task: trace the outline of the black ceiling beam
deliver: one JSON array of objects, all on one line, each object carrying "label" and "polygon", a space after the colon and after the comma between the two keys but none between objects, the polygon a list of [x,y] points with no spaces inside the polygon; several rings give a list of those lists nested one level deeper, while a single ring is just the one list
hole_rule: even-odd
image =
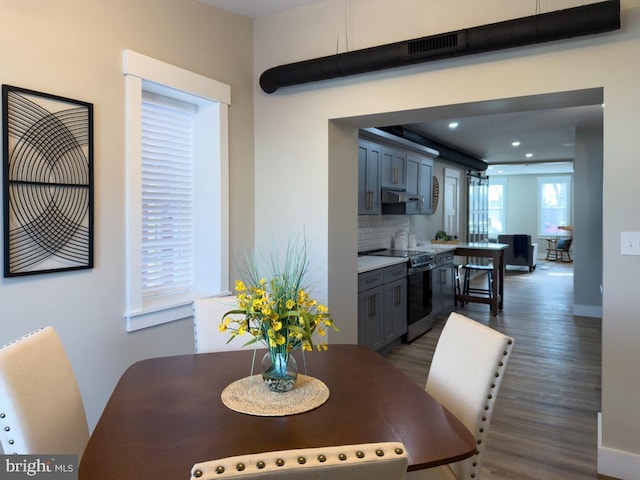
[{"label": "black ceiling beam", "polygon": [[274,93],[278,88],[365,73],[437,60],[536,44],[575,37],[598,34],[620,29],[620,0],[607,0],[602,2],[474,27],[447,33],[429,36],[279,66],[266,70],[260,77],[260,86],[267,93]]},{"label": "black ceiling beam", "polygon": [[448,160],[476,171],[486,171],[489,165],[483,160],[473,156],[450,147],[437,141],[428,138],[403,126],[390,126],[388,127],[376,127],[380,130],[399,137],[438,151],[439,153],[438,158]]}]

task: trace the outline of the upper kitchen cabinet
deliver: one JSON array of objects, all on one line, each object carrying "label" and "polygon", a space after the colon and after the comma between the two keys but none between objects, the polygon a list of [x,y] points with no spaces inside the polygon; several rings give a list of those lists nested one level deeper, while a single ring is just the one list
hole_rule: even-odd
[{"label": "upper kitchen cabinet", "polygon": [[380,178],[381,150],[380,146],[360,139],[358,149],[358,214],[380,214]]},{"label": "upper kitchen cabinet", "polygon": [[432,179],[434,160],[440,153],[430,148],[395,136],[377,129],[362,129],[360,133],[358,156],[358,214],[432,214]]},{"label": "upper kitchen cabinet", "polygon": [[418,202],[408,202],[406,206],[406,214],[433,214],[432,202],[433,184],[432,175],[433,177],[433,159],[419,156],[408,152],[406,157],[407,163],[407,192],[416,193],[420,199]]},{"label": "upper kitchen cabinet", "polygon": [[406,175],[407,157],[406,152],[385,146],[382,146],[381,175],[381,187],[402,190],[406,190]]}]

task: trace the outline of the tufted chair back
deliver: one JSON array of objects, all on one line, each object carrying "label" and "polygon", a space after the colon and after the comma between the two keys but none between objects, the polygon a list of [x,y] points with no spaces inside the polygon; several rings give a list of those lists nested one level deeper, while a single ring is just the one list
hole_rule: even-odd
[{"label": "tufted chair back", "polygon": [[26,335],[0,348],[0,443],[5,454],[76,454],[81,456],[89,437],[88,427],[81,395],[70,363],[58,336],[53,328],[48,326]]},{"label": "tufted chair back", "polygon": [[408,462],[407,454],[402,443],[393,442],[363,444],[288,450],[236,456],[199,463],[193,466],[191,473],[191,480],[205,480],[235,478],[243,478],[261,480],[291,480],[303,478],[309,480],[399,480],[405,478]]},{"label": "tufted chair back", "polygon": [[468,459],[441,467],[413,472],[407,477],[413,480],[434,480],[439,479],[476,480],[480,478],[481,461],[497,396],[511,352],[514,339],[457,313],[453,312],[449,316],[437,344],[433,357],[425,389],[431,395],[453,413],[472,433],[476,438],[477,448],[476,454]]},{"label": "tufted chair back", "polygon": [[[226,296],[215,296],[195,299],[193,303],[193,314],[194,330],[195,352],[202,353],[237,350],[242,349],[244,342],[241,338],[228,343],[228,334],[221,333],[218,328],[224,314],[229,311],[238,308],[237,301],[237,297],[232,295]],[[241,315],[235,315],[235,317],[241,318]]]}]

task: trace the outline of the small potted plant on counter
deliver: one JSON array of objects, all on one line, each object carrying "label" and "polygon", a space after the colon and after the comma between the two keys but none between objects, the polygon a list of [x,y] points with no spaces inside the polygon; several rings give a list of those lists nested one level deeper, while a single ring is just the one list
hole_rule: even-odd
[{"label": "small potted plant on counter", "polygon": [[431,243],[442,244],[455,244],[459,243],[458,241],[458,237],[454,235],[454,236],[449,235],[443,230],[439,230],[435,235],[435,239],[431,241],[433,242]]}]

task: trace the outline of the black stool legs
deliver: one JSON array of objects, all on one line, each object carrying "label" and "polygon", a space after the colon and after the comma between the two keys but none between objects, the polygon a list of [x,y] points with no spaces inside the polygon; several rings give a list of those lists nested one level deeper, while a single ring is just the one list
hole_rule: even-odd
[{"label": "black stool legs", "polygon": [[[491,299],[493,296],[493,265],[481,265],[467,264],[462,267],[465,271],[463,293],[465,295],[475,294],[486,295]],[[472,271],[476,271],[487,274],[487,290],[479,287],[470,287],[470,279]]]}]

